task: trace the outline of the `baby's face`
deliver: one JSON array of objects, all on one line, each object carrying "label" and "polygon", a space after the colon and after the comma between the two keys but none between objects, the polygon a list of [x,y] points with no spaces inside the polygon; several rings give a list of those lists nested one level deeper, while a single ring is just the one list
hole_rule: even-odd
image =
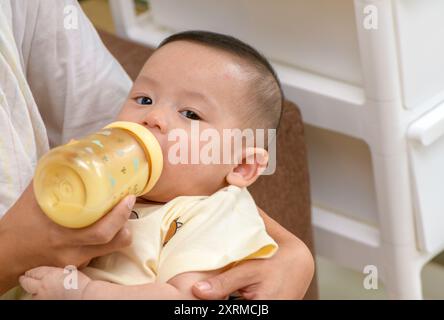
[{"label": "baby's face", "polygon": [[[168,133],[174,129],[182,129],[188,134],[188,159],[191,159],[191,130],[192,122],[198,121],[200,132],[208,128],[216,129],[222,137],[222,129],[243,128],[239,111],[247,102],[249,76],[232,56],[222,51],[187,41],[177,41],[168,44],[156,51],[147,61],[135,82],[127,100],[118,116],[118,120],[135,122],[148,128],[156,137],[161,145],[164,157],[164,169],[158,183],[144,198],[154,201],[165,202],[182,195],[210,195],[226,185],[225,178],[235,164],[200,164],[172,164],[168,156],[171,146],[177,145],[177,141],[168,141]],[[209,143],[199,142],[199,149]]]}]

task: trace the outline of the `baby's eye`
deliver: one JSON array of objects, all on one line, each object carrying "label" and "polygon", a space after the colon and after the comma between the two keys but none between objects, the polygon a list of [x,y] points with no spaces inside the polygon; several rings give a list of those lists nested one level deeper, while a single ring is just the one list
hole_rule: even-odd
[{"label": "baby's eye", "polygon": [[186,110],[179,112],[184,116],[192,120],[201,120],[200,116],[194,112],[189,110]]},{"label": "baby's eye", "polygon": [[137,103],[141,105],[151,105],[153,103],[151,98],[144,96],[140,97],[139,96],[136,100]]}]

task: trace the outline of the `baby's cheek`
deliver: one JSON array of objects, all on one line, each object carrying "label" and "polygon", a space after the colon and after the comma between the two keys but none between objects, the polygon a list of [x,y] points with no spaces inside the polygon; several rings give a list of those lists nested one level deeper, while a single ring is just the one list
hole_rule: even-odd
[{"label": "baby's cheek", "polygon": [[168,166],[168,177],[169,183],[176,191],[179,195],[208,194],[213,192],[214,186],[220,184],[221,172],[217,169],[215,165],[195,164],[180,164],[178,165],[172,165]]},{"label": "baby's cheek", "polygon": [[207,194],[211,194],[215,192],[224,186],[225,180],[227,174],[225,165],[215,164],[200,164],[192,166],[191,175],[194,179],[195,183],[200,190],[201,193]]},{"label": "baby's cheek", "polygon": [[138,122],[138,120],[132,109],[128,106],[128,103],[126,103],[122,108],[116,118],[116,121],[121,121]]}]

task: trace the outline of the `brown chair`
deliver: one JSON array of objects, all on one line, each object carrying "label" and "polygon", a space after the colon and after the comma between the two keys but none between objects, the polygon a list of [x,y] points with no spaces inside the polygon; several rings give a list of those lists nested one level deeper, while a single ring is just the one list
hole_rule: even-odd
[{"label": "brown chair", "polygon": [[[282,120],[278,135],[277,146],[277,167],[274,175],[261,177],[250,189],[253,196],[259,206],[273,218],[301,239],[311,249],[314,256],[314,246],[312,236],[311,213],[308,168],[303,126],[300,112],[297,106],[287,100],[284,107]],[[148,57],[152,54],[153,50],[135,43],[117,37],[109,33],[98,31],[105,45],[122,65],[132,79],[135,79]],[[304,299],[317,299],[316,277],[314,279]]]}]

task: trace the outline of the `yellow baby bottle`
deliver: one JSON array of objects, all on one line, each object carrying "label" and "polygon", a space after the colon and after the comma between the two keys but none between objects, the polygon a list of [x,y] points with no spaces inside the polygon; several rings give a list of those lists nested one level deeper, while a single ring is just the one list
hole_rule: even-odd
[{"label": "yellow baby bottle", "polygon": [[34,179],[34,191],[38,204],[48,217],[62,226],[73,228],[80,228],[90,225],[99,219],[128,194],[139,196],[144,194],[151,190],[160,177],[163,165],[163,159],[160,145],[152,133],[143,126],[136,123],[119,121],[112,123],[101,130],[79,140],[73,140],[67,144],[55,148],[43,156],[38,163]]}]

